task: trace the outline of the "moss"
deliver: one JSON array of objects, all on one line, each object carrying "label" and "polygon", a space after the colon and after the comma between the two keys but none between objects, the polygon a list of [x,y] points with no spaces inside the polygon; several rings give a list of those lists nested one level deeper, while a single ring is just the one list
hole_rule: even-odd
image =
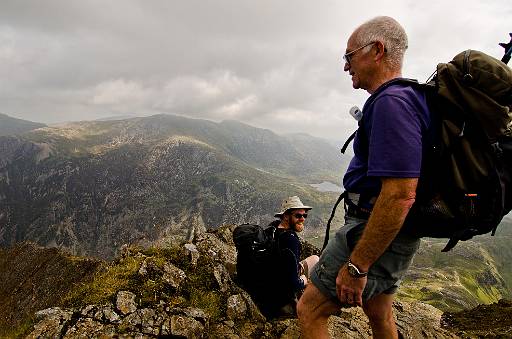
[{"label": "moss", "polygon": [[183,250],[181,246],[173,246],[171,247],[151,247],[142,251],[143,254],[151,258],[156,265],[160,268],[163,268],[166,262],[171,262],[178,267],[185,270],[189,268],[189,262],[185,255]]},{"label": "moss", "polygon": [[137,288],[138,286],[136,276],[143,259],[130,256],[118,262],[110,265],[97,273],[92,281],[81,285],[71,291],[64,299],[63,304],[68,307],[81,307],[90,304],[100,304],[112,301],[118,291],[123,290]]},{"label": "moss", "polygon": [[[133,248],[129,249],[130,255],[107,266],[95,276],[92,282],[82,285],[66,296],[66,306],[73,307],[82,307],[89,304],[99,304],[113,301],[118,291],[123,290],[129,290],[137,294],[137,299],[142,307],[148,307],[162,300],[168,303],[170,307],[196,307],[204,310],[212,320],[222,318],[226,312],[226,296],[219,291],[212,269],[214,262],[208,256],[201,256],[196,266],[192,267],[181,247],[160,248],[154,247],[137,252]],[[187,279],[177,291],[172,288],[162,278],[158,271],[163,269],[168,261],[186,272]],[[137,273],[145,260],[148,265],[148,274],[143,276]]]},{"label": "moss", "polygon": [[190,295],[190,306],[199,308],[205,311],[205,313],[209,315],[212,320],[217,320],[225,314],[226,310],[226,302],[223,302],[223,297],[219,292],[213,291],[197,290],[193,290]]},{"label": "moss", "polygon": [[[214,278],[212,272],[208,272],[209,265],[205,263],[198,263],[204,267],[197,269],[192,268],[181,247],[173,247],[165,248],[153,247],[145,249],[130,246],[128,256],[112,263],[96,274],[91,282],[82,284],[70,292],[64,299],[63,304],[67,307],[82,307],[89,304],[100,304],[114,301],[117,291],[126,290],[132,291],[137,295],[137,299],[142,307],[149,306],[161,300],[169,302],[174,306],[206,305],[211,302],[217,304],[218,297],[210,293],[214,288],[212,282]],[[161,278],[164,267],[169,261],[186,272],[188,280],[184,285],[183,290],[176,291]],[[146,276],[141,276],[138,271],[145,260],[150,268]],[[175,293],[184,295],[184,297],[175,297]],[[193,296],[193,303],[189,302]]]}]

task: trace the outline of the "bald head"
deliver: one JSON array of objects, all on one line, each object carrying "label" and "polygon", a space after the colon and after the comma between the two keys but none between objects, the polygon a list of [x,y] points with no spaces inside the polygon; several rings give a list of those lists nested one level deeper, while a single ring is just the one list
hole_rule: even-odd
[{"label": "bald head", "polygon": [[404,54],[408,46],[408,40],[406,32],[400,24],[393,18],[385,16],[379,16],[368,21],[359,26],[354,32],[351,37],[358,45],[362,46],[371,42],[379,41],[382,42],[386,50],[385,62],[389,69],[395,71],[400,71],[402,67]]}]

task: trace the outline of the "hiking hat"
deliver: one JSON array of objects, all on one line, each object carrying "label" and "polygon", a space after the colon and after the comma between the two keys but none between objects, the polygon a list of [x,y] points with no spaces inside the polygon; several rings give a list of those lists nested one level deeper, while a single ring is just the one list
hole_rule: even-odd
[{"label": "hiking hat", "polygon": [[298,196],[292,196],[283,200],[282,204],[281,205],[281,212],[276,213],[274,217],[280,217],[287,211],[291,209],[298,209],[311,210],[312,208],[313,207],[303,205],[301,201]]}]

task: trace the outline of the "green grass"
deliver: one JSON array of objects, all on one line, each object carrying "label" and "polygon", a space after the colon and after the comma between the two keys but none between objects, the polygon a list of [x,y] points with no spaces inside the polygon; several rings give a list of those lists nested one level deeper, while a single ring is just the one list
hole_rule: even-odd
[{"label": "green grass", "polygon": [[[489,304],[509,296],[510,292],[506,283],[502,284],[503,273],[500,254],[493,253],[488,245],[479,241],[460,242],[455,249],[447,253],[440,252],[446,241],[427,239],[422,242],[421,249],[415,257],[409,276],[405,278],[399,293],[400,298],[404,300],[419,300],[430,304],[444,311],[460,311],[464,305]],[[487,277],[492,279],[488,282],[483,284],[480,280]]]},{"label": "green grass", "polygon": [[137,273],[143,260],[139,258],[128,257],[115,264],[111,264],[101,269],[95,275],[92,281],[87,283],[83,283],[69,293],[63,300],[64,305],[70,307],[82,307],[89,304],[101,304],[113,301],[117,292],[123,290],[131,290],[129,289],[137,286],[133,283],[137,281]]},{"label": "green grass", "polygon": [[[114,302],[117,291],[126,290],[136,294],[140,307],[150,307],[160,301],[167,302],[170,306],[202,308],[211,319],[218,319],[224,316],[226,309],[226,298],[219,290],[212,270],[213,264],[212,258],[201,256],[196,266],[192,267],[181,247],[161,248],[153,247],[146,250],[135,248],[130,249],[130,255],[107,266],[97,274],[90,283],[83,284],[69,293],[65,298],[64,302],[66,306],[79,308],[91,304],[101,304]],[[187,276],[186,281],[180,286],[179,290],[174,290],[163,280],[161,275],[153,273],[148,268],[148,275],[142,276],[138,272],[144,260],[150,266],[163,270],[165,263],[171,263],[184,271]]]}]

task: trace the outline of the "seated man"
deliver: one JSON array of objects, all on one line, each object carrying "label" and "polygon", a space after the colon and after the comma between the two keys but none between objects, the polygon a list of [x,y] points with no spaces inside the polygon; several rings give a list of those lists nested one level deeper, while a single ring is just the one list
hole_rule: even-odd
[{"label": "seated man", "polygon": [[304,231],[304,222],[307,217],[307,212],[313,208],[303,205],[298,196],[292,196],[284,200],[281,207],[281,211],[274,215],[280,219],[271,223],[270,227],[276,227],[275,236],[276,256],[274,261],[271,263],[266,271],[265,277],[259,277],[262,279],[269,279],[271,286],[263,291],[258,291],[253,294],[253,298],[260,308],[264,315],[270,318],[285,316],[296,316],[296,305],[297,301],[308,282],[309,276],[313,266],[318,262],[319,257],[314,255],[300,261],[301,255],[301,243],[297,233]]}]

